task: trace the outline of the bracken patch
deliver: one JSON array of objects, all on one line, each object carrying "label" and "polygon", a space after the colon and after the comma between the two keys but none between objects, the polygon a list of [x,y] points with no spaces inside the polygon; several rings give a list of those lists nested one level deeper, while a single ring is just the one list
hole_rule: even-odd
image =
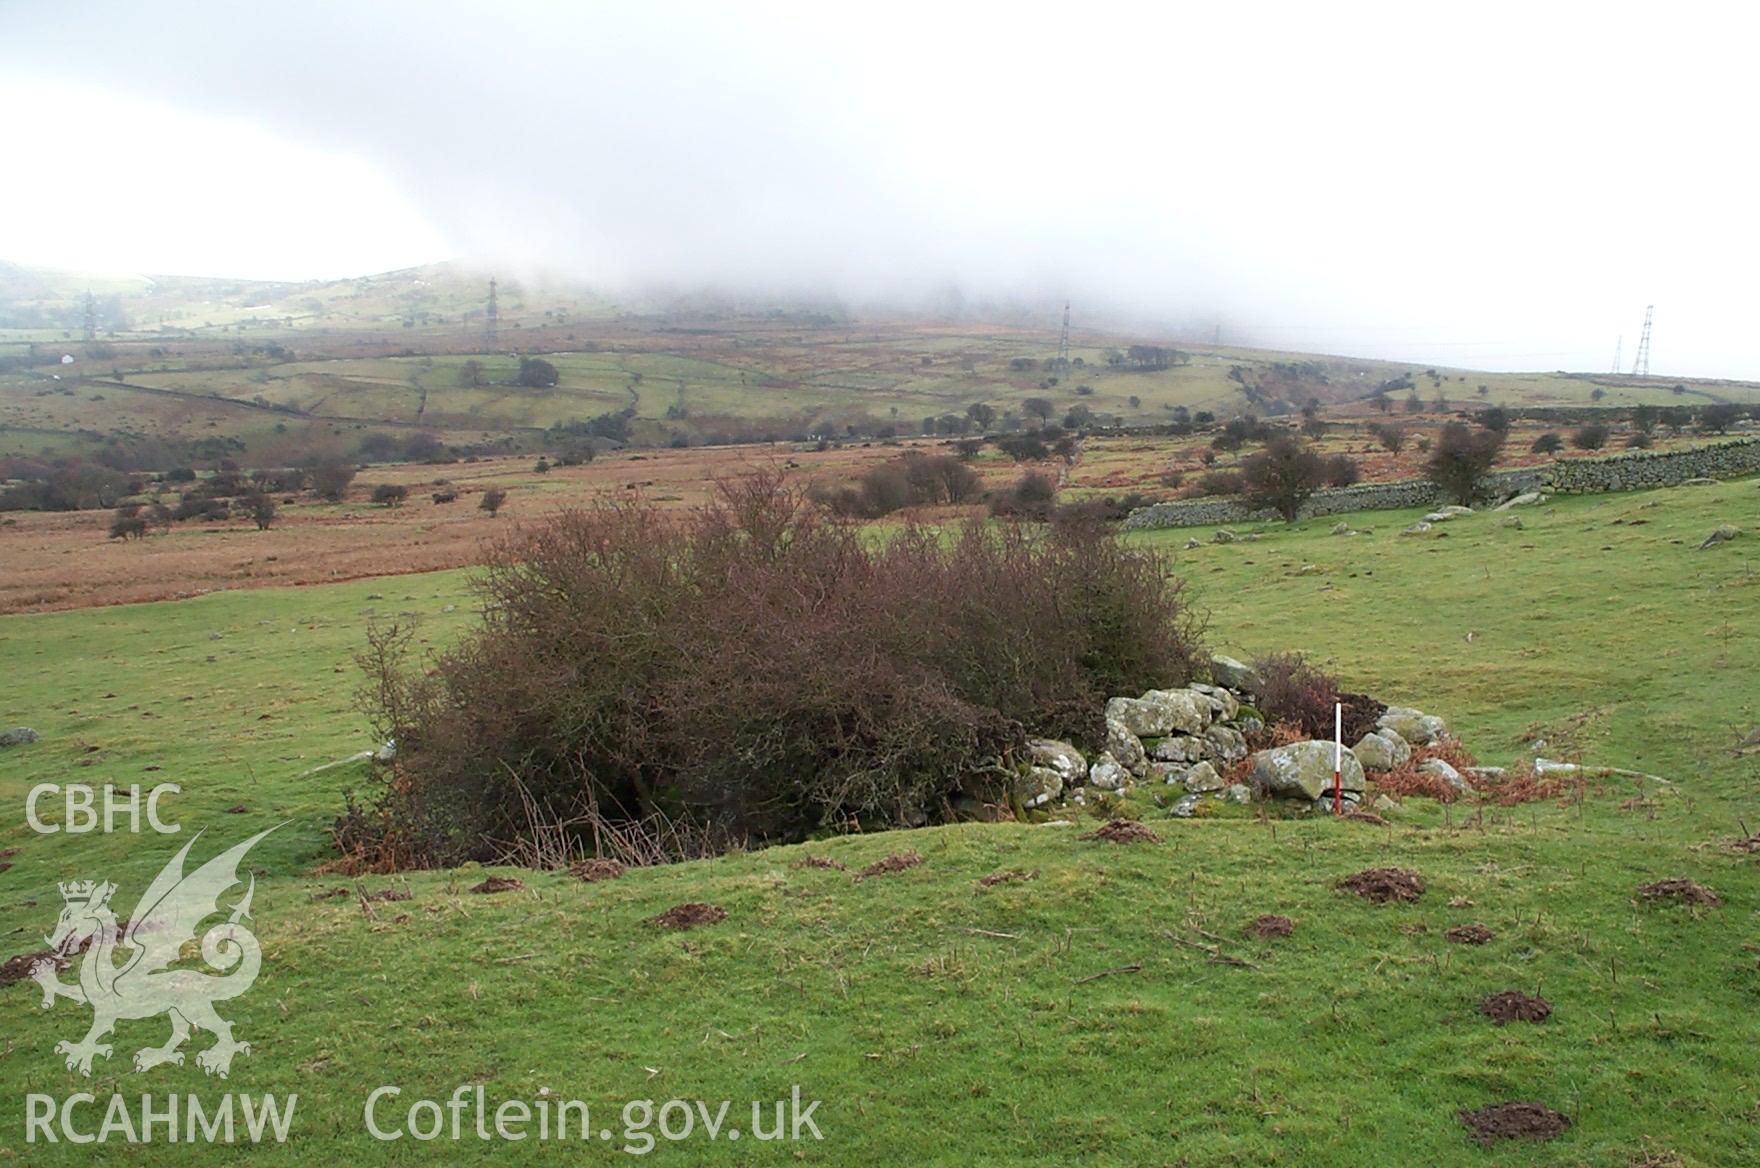
[{"label": "bracken patch", "polygon": [[520,890],[525,887],[522,881],[516,878],[508,877],[490,876],[477,885],[472,887],[470,891],[477,894],[496,894]]},{"label": "bracken patch", "polygon": [[1339,887],[1379,904],[1394,902],[1413,902],[1419,899],[1425,891],[1424,883],[1417,873],[1397,868],[1375,868],[1356,873],[1342,880]]},{"label": "bracken patch", "polygon": [[726,921],[728,915],[724,909],[712,904],[700,902],[688,902],[675,906],[652,918],[651,923],[659,927],[674,930],[685,930]]},{"label": "bracken patch", "polygon": [[1286,916],[1267,914],[1256,918],[1245,930],[1252,936],[1265,938],[1290,936],[1293,931],[1293,921]]},{"label": "bracken patch", "polygon": [[1086,840],[1098,840],[1117,844],[1156,843],[1163,842],[1159,835],[1141,823],[1129,820],[1115,819],[1109,821],[1093,832],[1079,837]]},{"label": "bracken patch", "polygon": [[987,888],[1000,884],[1029,881],[1036,878],[1037,873],[1019,869],[998,870],[981,878],[976,882],[980,887]]},{"label": "bracken patch", "polygon": [[1569,1127],[1571,1121],[1563,1114],[1538,1104],[1518,1100],[1489,1105],[1475,1110],[1461,1110],[1457,1115],[1477,1143],[1487,1146],[1504,1139],[1551,1139]]},{"label": "bracken patch", "polygon": [[1673,899],[1682,903],[1712,906],[1721,906],[1721,899],[1714,891],[1689,879],[1681,878],[1669,878],[1641,886],[1637,890],[1639,895],[1647,900]]},{"label": "bracken patch", "polygon": [[621,878],[625,873],[626,869],[624,864],[617,860],[609,858],[596,858],[579,861],[571,865],[569,871],[576,878],[585,882],[596,882]]},{"label": "bracken patch", "polygon": [[841,862],[830,857],[815,855],[806,855],[792,863],[792,867],[799,869],[821,869],[846,870],[846,865]]},{"label": "bracken patch", "polygon": [[922,864],[924,859],[916,852],[912,851],[890,855],[862,869],[857,878],[862,879],[904,871]]},{"label": "bracken patch", "polygon": [[1507,990],[1489,995],[1482,999],[1479,1006],[1479,1012],[1499,1025],[1515,1021],[1528,1022],[1541,1022],[1546,1020],[1552,1012],[1552,1004],[1540,996],[1531,996],[1517,990]]},{"label": "bracken patch", "polygon": [[66,958],[49,951],[42,951],[17,955],[0,964],[0,986],[5,986],[29,979],[33,965],[40,959],[54,959],[58,970],[64,970],[70,965]]}]

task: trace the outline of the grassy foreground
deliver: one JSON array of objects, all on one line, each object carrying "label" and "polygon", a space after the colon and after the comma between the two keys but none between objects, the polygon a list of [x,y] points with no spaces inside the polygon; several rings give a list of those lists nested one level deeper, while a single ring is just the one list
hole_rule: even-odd
[{"label": "grassy foreground", "polygon": [[[255,1049],[235,1062],[226,1090],[300,1096],[291,1139],[255,1150],[257,1163],[485,1162],[516,1150],[475,1140],[377,1144],[361,1123],[368,1092],[395,1083],[405,1103],[481,1082],[491,1103],[552,1093],[585,1100],[616,1139],[590,1145],[589,1157],[619,1158],[629,1100],[732,1100],[727,1126],[746,1128],[751,1099],[815,1098],[822,1142],[768,1144],[694,1135],[656,1150],[676,1163],[1558,1164],[1746,1163],[1760,1155],[1760,1059],[1748,1028],[1760,995],[1760,879],[1724,842],[1760,825],[1754,755],[1734,749],[1760,716],[1760,493],[1752,482],[1565,501],[1523,512],[1521,531],[1485,514],[1403,537],[1406,513],[1345,516],[1363,535],[1329,535],[1335,517],[1180,554],[1224,649],[1302,648],[1330,661],[1352,686],[1444,713],[1483,762],[1505,762],[1544,738],[1544,754],[1668,775],[1670,785],[1607,779],[1581,801],[1480,810],[1409,800],[1386,829],[1323,821],[1151,820],[1165,843],[1119,847],[1077,838],[1088,826],[981,825],[843,839],[631,874],[602,885],[526,872],[524,892],[472,896],[478,870],[366,881],[408,887],[412,900],[362,907],[313,895],[348,882],[309,875],[353,768],[301,773],[370,745],[353,703],[353,654],[370,617],[419,612],[437,643],[471,619],[462,572],[0,620],[0,723],[34,725],[44,741],[0,753],[0,801],[15,809],[0,840],[12,868],[0,873],[0,957],[39,948],[60,907],[57,880],[113,879],[124,915],[163,861],[199,828],[201,856],[285,820],[252,857],[264,970],[252,991],[220,1009]],[[91,1013],[65,1000],[45,1014],[31,982],[0,988],[0,1158],[30,1163],[230,1163],[227,1148],[25,1145],[25,1093],[220,1093],[193,1065],[128,1074],[132,1051],[165,1040],[164,1021],[124,1023],[89,1081],[66,1072],[52,1045],[82,1035]],[[184,835],[39,836],[22,824],[29,786],[73,781],[183,785],[168,804]],[[1541,1101],[1575,1121],[1557,1141],[1482,1149],[1468,1140],[1454,1112],[1507,1098]],[[1383,863],[1418,869],[1430,887],[1418,904],[1377,907],[1334,889],[1340,876]],[[1496,1027],[1475,1013],[1480,996],[1510,987],[1543,994],[1555,1007],[1545,1024]],[[1714,887],[1722,908],[1643,904],[1634,886],[1678,874]],[[720,904],[727,922],[668,934],[644,921],[683,900]],[[908,871],[856,881],[861,866],[907,849],[925,861]],[[1242,927],[1264,912],[1295,919],[1289,939],[1248,939]],[[1477,920],[1498,934],[1483,948],[1446,944],[1444,929]],[[579,1159],[579,1146],[525,1143],[519,1159]],[[1750,534],[1704,553],[1695,545],[1722,521]],[[979,877],[1018,868],[1035,878],[981,889]],[[835,858],[848,870],[795,867],[804,854]],[[1142,537],[1177,546],[1203,530]]]}]

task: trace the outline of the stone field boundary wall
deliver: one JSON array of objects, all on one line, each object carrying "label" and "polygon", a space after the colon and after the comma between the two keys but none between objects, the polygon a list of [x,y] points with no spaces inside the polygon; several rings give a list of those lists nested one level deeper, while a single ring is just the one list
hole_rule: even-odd
[{"label": "stone field boundary wall", "polygon": [[[1696,478],[1727,479],[1760,473],[1760,438],[1739,440],[1675,451],[1654,452],[1644,451],[1600,457],[1557,460],[1548,465],[1493,472],[1480,481],[1485,497],[1501,500],[1527,491],[1548,490],[1564,493],[1590,493],[1674,486]],[[1355,511],[1428,507],[1446,502],[1438,488],[1428,480],[1416,479],[1318,490],[1301,511],[1307,517]],[[1223,497],[1157,503],[1131,511],[1121,525],[1128,530],[1271,521],[1279,518],[1273,510],[1251,510],[1237,498]]]}]

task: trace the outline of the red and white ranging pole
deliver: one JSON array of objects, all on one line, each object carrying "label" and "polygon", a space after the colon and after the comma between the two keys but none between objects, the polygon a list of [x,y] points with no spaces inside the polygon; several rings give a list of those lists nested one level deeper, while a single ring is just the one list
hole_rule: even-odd
[{"label": "red and white ranging pole", "polygon": [[1342,703],[1335,703],[1335,770],[1334,775],[1335,815],[1342,815]]}]

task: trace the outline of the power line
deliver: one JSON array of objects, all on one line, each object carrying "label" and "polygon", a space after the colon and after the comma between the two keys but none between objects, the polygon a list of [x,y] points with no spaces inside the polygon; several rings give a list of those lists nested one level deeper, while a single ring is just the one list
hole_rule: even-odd
[{"label": "power line", "polygon": [[1653,305],[1647,305],[1641,333],[1632,370],[1633,375],[1642,376],[1649,376],[1651,333],[1652,329]]},{"label": "power line", "polygon": [[497,343],[499,321],[496,279],[492,277],[489,282],[488,293],[485,314],[485,340],[491,347]]},{"label": "power line", "polygon": [[1062,322],[1057,355],[1059,368],[1067,368],[1070,360],[1070,302],[1066,300],[1062,318]]}]

